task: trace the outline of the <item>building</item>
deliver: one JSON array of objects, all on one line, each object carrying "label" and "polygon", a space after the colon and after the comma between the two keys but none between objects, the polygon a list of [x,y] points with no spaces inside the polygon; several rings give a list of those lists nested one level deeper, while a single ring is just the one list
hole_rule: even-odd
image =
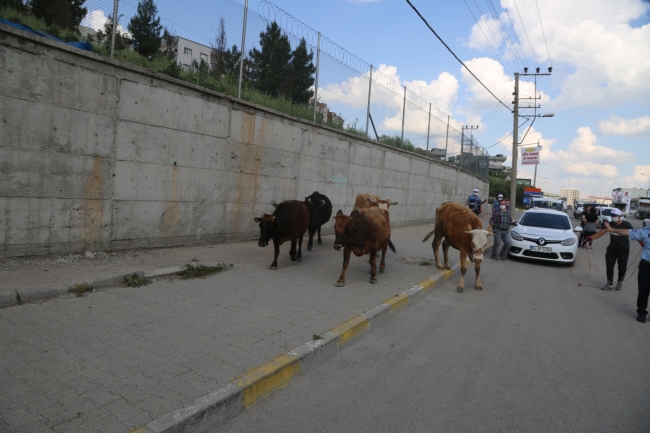
[{"label": "building", "polygon": [[[175,53],[174,60],[185,69],[191,69],[194,60],[199,64],[203,61],[210,66],[210,55],[212,51],[212,48],[181,37],[174,37],[174,45],[171,49]],[[164,43],[164,40],[161,49],[165,50],[169,49]]]},{"label": "building", "polygon": [[503,164],[506,161],[507,157],[502,155],[503,154],[498,154],[494,156],[489,156],[489,168],[490,174],[497,174],[503,170],[504,169]]},{"label": "building", "polygon": [[630,213],[631,211],[632,200],[637,199],[646,195],[648,190],[641,188],[616,188],[611,191],[612,202],[615,203],[625,204],[625,213]]},{"label": "building", "polygon": [[576,201],[580,198],[580,194],[579,190],[574,189],[570,188],[560,189],[560,196],[565,197],[567,201],[567,205],[571,205],[574,206]]}]

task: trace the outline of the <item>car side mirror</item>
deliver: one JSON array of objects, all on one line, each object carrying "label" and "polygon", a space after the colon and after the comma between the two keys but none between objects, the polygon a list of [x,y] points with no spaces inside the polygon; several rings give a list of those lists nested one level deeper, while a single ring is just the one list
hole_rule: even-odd
[{"label": "car side mirror", "polygon": [[578,233],[583,231],[583,228],[580,226],[576,226],[573,231],[575,232],[579,232]]}]

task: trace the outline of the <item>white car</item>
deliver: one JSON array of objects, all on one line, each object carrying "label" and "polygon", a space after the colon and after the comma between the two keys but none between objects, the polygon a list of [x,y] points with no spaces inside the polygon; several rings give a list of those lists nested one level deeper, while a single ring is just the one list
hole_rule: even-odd
[{"label": "white car", "polygon": [[[575,234],[568,215],[554,210],[534,208],[526,211],[521,217],[517,225],[510,231],[511,244],[508,256],[535,259],[544,261],[562,263],[571,266],[576,259],[578,247],[578,239]],[[578,226],[575,230],[579,232],[583,230]]]},{"label": "white car", "polygon": [[596,214],[598,218],[596,225],[598,228],[605,227],[601,224],[605,221],[609,222],[610,224],[612,219],[611,216],[611,211],[615,208],[609,207],[600,207],[596,208]]}]

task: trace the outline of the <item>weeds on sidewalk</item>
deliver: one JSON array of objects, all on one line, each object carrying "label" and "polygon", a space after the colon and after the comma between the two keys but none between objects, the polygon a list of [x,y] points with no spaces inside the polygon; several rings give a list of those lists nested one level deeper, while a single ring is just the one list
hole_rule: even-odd
[{"label": "weeds on sidewalk", "polygon": [[425,261],[421,262],[419,262],[419,265],[422,266],[431,266],[432,264],[432,263]]},{"label": "weeds on sidewalk", "polygon": [[130,287],[139,287],[150,284],[152,282],[150,279],[144,278],[145,277],[141,278],[136,274],[138,273],[133,273],[131,276],[127,275],[124,276],[124,282],[125,286]]},{"label": "weeds on sidewalk", "polygon": [[80,297],[84,296],[85,293],[89,293],[93,291],[93,286],[85,282],[83,282],[83,283],[75,285],[69,289],[69,292],[75,294],[75,296]]},{"label": "weeds on sidewalk", "polygon": [[198,278],[203,277],[221,272],[232,266],[232,264],[228,264],[223,262],[213,266],[199,265],[187,264],[185,269],[178,273],[179,276],[185,279]]}]

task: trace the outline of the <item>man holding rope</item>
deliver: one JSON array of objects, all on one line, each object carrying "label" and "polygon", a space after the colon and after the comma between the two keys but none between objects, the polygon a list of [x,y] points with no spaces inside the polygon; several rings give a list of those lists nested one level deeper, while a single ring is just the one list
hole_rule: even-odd
[{"label": "man holding rope", "polygon": [[[610,243],[606,250],[606,264],[607,284],[600,290],[621,290],[627,267],[630,245],[627,231],[634,228],[630,223],[621,219],[622,213],[619,209],[614,208],[611,212],[612,221],[614,226],[618,229],[625,229],[627,234],[623,235],[611,231]],[[601,228],[599,232],[592,236],[588,236],[584,239],[588,241],[594,240],[599,238],[609,231],[605,228]],[[615,287],[613,287],[614,266],[618,260],[618,279]]]},{"label": "man holding rope", "polygon": [[612,228],[607,222],[603,222],[608,232],[622,236],[629,236],[629,239],[639,241],[643,248],[641,259],[639,266],[638,283],[637,312],[637,316],[636,320],[642,323],[646,323],[648,300],[650,293],[650,227],[646,227],[637,230],[631,229]]}]

